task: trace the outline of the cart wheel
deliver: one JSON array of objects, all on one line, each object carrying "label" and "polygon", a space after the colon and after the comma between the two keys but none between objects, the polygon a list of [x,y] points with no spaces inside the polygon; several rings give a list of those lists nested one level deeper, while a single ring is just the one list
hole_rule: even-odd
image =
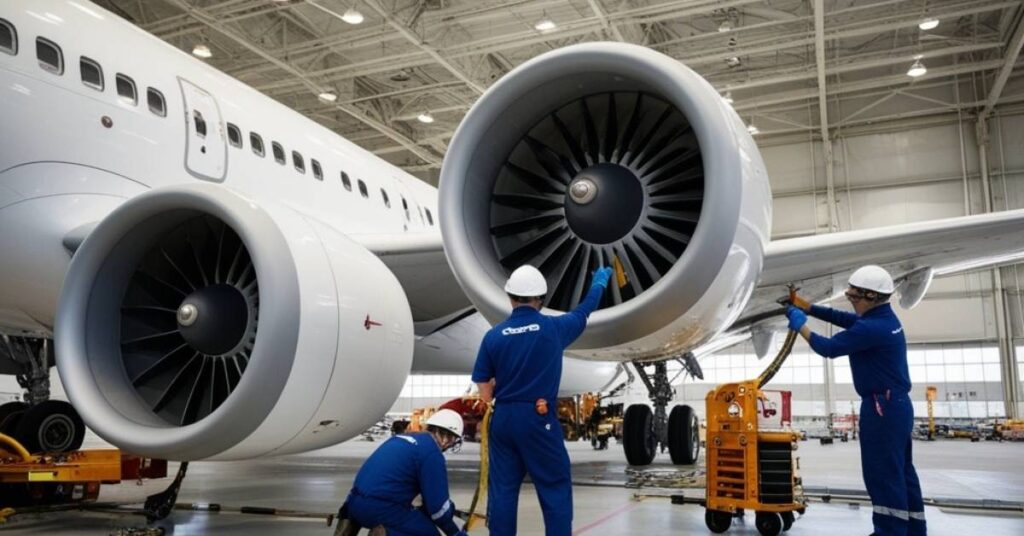
[{"label": "cart wheel", "polygon": [[728,512],[706,509],[705,516],[706,525],[711,532],[720,534],[726,532],[731,525],[733,515]]},{"label": "cart wheel", "polygon": [[781,512],[782,526],[782,530],[786,531],[790,530],[794,523],[795,517],[793,512]]},{"label": "cart wheel", "polygon": [[778,513],[772,512],[756,512],[755,525],[759,533],[763,536],[777,536],[781,533],[783,524],[782,520]]}]

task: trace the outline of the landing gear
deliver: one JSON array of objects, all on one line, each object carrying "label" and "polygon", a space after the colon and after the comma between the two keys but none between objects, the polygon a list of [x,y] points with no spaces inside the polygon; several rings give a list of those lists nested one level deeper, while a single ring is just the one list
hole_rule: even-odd
[{"label": "landing gear", "polygon": [[[653,363],[634,363],[640,378],[647,387],[653,410],[647,405],[631,405],[625,412],[623,427],[623,439],[625,454],[630,465],[649,465],[653,460],[660,446],[661,452],[668,448],[673,463],[687,465],[695,464],[699,455],[699,422],[692,407],[685,405],[673,407],[670,415],[666,415],[666,410],[675,393],[668,376],[666,362],[660,361]],[[692,356],[688,355],[683,357],[685,370],[698,377],[702,376]]]},{"label": "landing gear", "polygon": [[30,408],[23,415],[17,428],[15,436],[29,452],[45,452],[58,453],[67,452],[79,449],[83,442],[85,431],[85,426],[80,416],[69,403],[57,400],[48,400]]},{"label": "landing gear", "polygon": [[84,422],[73,407],[68,402],[49,400],[50,388],[49,375],[53,360],[52,340],[4,335],[0,337],[0,359],[8,359],[7,367],[20,371],[16,376],[19,385],[26,391],[24,396],[25,402],[10,402],[0,406],[0,432],[15,438],[30,452],[61,453],[76,450],[81,447],[85,432]]}]

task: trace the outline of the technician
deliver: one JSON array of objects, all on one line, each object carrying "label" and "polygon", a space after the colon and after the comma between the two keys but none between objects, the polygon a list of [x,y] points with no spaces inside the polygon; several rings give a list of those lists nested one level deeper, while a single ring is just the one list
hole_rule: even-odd
[{"label": "technician", "polygon": [[508,319],[492,328],[483,339],[472,376],[485,402],[495,401],[489,432],[488,526],[491,536],[515,535],[519,494],[524,476],[529,473],[539,498],[547,536],[570,536],[573,510],[570,464],[557,415],[556,405],[565,349],[580,336],[586,326],[588,317],[598,306],[612,273],[610,268],[600,268],[593,274],[591,288],[583,301],[571,312],[555,317],[539,313],[547,290],[546,280],[536,268],[525,264],[512,273],[505,287],[513,309]]},{"label": "technician", "polygon": [[[441,409],[426,420],[427,432],[396,435],[384,442],[367,460],[356,475],[353,487],[342,509],[350,520],[363,527],[384,527],[389,536],[437,536],[440,530],[449,536],[466,536],[454,522],[455,507],[449,497],[448,482],[443,452],[462,442],[463,421],[460,415],[450,409]],[[416,495],[422,495],[423,508],[411,506]]]},{"label": "technician", "polygon": [[[855,314],[810,304],[799,296],[787,310],[790,330],[799,331],[815,352],[826,358],[848,355],[855,389],[862,399],[860,414],[860,441],[863,478],[873,506],[874,536],[923,536],[927,533],[920,485],[912,460],[912,433],[914,413],[909,393],[911,385],[908,368],[905,334],[888,301],[895,288],[891,275],[880,266],[868,265],[857,270],[851,275],[846,296],[853,306]],[[845,329],[830,339],[810,331],[805,313]]]}]

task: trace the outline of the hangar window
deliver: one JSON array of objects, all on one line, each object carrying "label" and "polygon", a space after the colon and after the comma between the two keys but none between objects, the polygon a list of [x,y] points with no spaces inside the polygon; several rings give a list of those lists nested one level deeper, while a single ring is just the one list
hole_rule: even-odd
[{"label": "hangar window", "polygon": [[431,212],[429,208],[425,209],[426,218],[429,224],[429,225],[433,226],[434,225],[434,221]]},{"label": "hangar window", "polygon": [[101,66],[95,61],[85,57],[80,57],[80,68],[81,80],[84,85],[102,92],[104,88],[104,83]]},{"label": "hangar window", "polygon": [[302,155],[296,151],[292,151],[292,157],[295,169],[303,175],[306,171],[304,159]]},{"label": "hangar window", "polygon": [[1,51],[14,56],[17,52],[17,36],[16,31],[11,23],[3,19],[0,19],[0,51]]},{"label": "hangar window", "polygon": [[231,123],[227,123],[227,127],[228,139],[230,145],[237,148],[242,148],[243,144],[240,129],[235,125]]},{"label": "hangar window", "polygon": [[311,165],[313,177],[317,180],[323,181],[323,175],[322,168],[319,162],[315,159],[311,159]]},{"label": "hangar window", "polygon": [[162,93],[154,88],[147,88],[147,102],[149,110],[154,114],[161,117],[166,117],[167,113],[166,108],[166,102]]},{"label": "hangar window", "polygon": [[117,94],[127,103],[134,105],[138,104],[135,82],[129,77],[123,74],[117,74],[115,80],[116,84]]},{"label": "hangar window", "polygon": [[352,187],[350,179],[346,172],[342,171],[341,174],[341,179],[343,187],[348,191],[352,191]]},{"label": "hangar window", "polygon": [[285,152],[282,146],[277,142],[272,142],[272,151],[274,158],[277,163],[282,165],[286,164],[286,157]]},{"label": "hangar window", "polygon": [[39,64],[43,69],[57,75],[62,75],[64,71],[63,57],[60,47],[53,42],[39,36],[36,41],[36,51]]},{"label": "hangar window", "polygon": [[388,208],[391,208],[391,203],[388,195],[386,191],[382,188],[381,187],[380,191],[384,205]]},{"label": "hangar window", "polygon": [[261,157],[265,157],[265,151],[262,138],[259,134],[252,132],[250,134],[250,145],[253,151],[257,156]]},{"label": "hangar window", "polygon": [[358,186],[360,194],[365,198],[368,198],[368,191],[367,187],[365,183],[362,179],[358,179]]}]

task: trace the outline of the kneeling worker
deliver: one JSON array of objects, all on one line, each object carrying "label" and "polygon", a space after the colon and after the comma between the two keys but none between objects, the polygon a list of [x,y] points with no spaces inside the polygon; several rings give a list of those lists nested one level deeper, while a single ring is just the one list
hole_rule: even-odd
[{"label": "kneeling worker", "polygon": [[490,330],[483,339],[472,376],[484,401],[496,400],[489,431],[488,529],[491,536],[516,535],[518,498],[524,477],[528,472],[538,494],[547,536],[570,536],[573,512],[570,464],[556,410],[564,350],[584,332],[589,316],[598,306],[612,273],[611,268],[601,268],[592,276],[592,287],[582,302],[570,313],[549,317],[540,312],[547,287],[544,276],[533,266],[523,265],[512,273],[505,287],[513,309],[510,317]]},{"label": "kneeling worker", "polygon": [[[350,520],[364,527],[384,526],[389,536],[437,536],[440,530],[449,536],[462,535],[454,521],[455,507],[449,497],[447,473],[443,452],[461,442],[463,427],[462,417],[452,410],[442,409],[426,420],[427,432],[396,435],[384,442],[367,460],[356,475],[353,487],[343,507]],[[420,494],[424,503],[422,509],[412,506],[412,500]]]},{"label": "kneeling worker", "polygon": [[[891,277],[881,266],[868,265],[857,270],[851,275],[846,296],[853,306],[855,314],[810,304],[799,297],[787,311],[790,329],[799,332],[815,352],[827,358],[849,355],[855,391],[862,397],[860,412],[860,443],[863,478],[873,506],[874,536],[925,536],[926,528],[921,488],[912,460],[912,433],[914,413],[909,394],[911,387],[908,367],[905,335],[901,324],[887,301],[896,288]],[[806,323],[806,314],[846,329],[830,338],[811,332]]]}]

